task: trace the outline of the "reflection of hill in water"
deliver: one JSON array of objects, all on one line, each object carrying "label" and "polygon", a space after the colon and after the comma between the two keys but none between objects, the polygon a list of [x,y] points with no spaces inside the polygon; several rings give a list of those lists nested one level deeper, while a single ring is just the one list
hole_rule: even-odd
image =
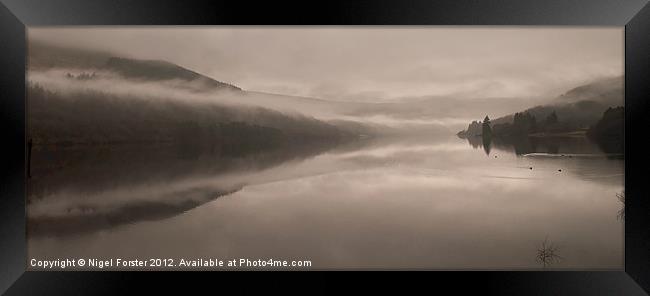
[{"label": "reflection of hill in water", "polygon": [[585,137],[526,137],[506,139],[500,138],[494,138],[489,141],[490,147],[486,150],[483,137],[467,137],[469,145],[475,149],[484,149],[484,151],[496,151],[511,153],[530,160],[532,167],[536,163],[556,169],[563,169],[584,180],[615,185],[619,184],[624,172],[624,156],[620,154],[609,154],[602,151],[597,144]]},{"label": "reflection of hill in water", "polygon": [[249,153],[231,153],[194,146],[169,145],[135,146],[120,145],[59,150],[45,147],[35,147],[32,154],[31,177],[28,181],[28,230],[31,235],[66,235],[106,229],[124,224],[169,218],[223,196],[240,190],[243,186],[242,181],[235,184],[223,183],[193,184],[198,180],[217,176],[242,175],[270,168],[288,162],[312,157],[335,147],[340,143],[317,143],[319,144],[294,146]]},{"label": "reflection of hill in water", "polygon": [[161,220],[173,217],[223,196],[236,192],[241,188],[230,191],[205,191],[199,188],[188,192],[176,192],[174,197],[178,201],[170,202],[136,201],[132,203],[126,203],[119,207],[106,211],[90,206],[78,206],[68,209],[70,215],[32,217],[28,218],[27,231],[30,236],[52,235],[59,236],[73,235],[108,229],[121,225],[147,221]]},{"label": "reflection of hill in water", "polygon": [[[517,155],[523,155],[533,153],[564,154],[593,154],[604,155],[603,151],[594,143],[586,137],[523,137],[501,138],[494,137],[488,141],[491,148],[513,153]],[[486,144],[483,138],[479,136],[477,137],[467,137],[468,142],[474,149],[483,148]]]},{"label": "reflection of hill in water", "polygon": [[187,145],[121,145],[88,147],[76,149],[59,150],[43,147],[35,148],[32,154],[28,201],[43,199],[61,190],[92,194],[97,192],[122,186],[162,183],[201,176],[260,170],[293,160],[298,160],[313,156],[336,147],[338,143],[319,142],[312,145],[289,146],[250,153],[242,153],[236,154]]}]

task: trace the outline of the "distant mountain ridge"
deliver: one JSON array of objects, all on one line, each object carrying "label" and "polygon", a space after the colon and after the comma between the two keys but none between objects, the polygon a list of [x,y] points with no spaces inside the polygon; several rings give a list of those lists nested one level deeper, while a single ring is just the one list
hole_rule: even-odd
[{"label": "distant mountain ridge", "polygon": [[242,89],[234,85],[215,80],[211,78],[169,62],[160,60],[143,60],[115,57],[111,57],[106,61],[105,68],[117,73],[126,78],[130,78],[152,80],[168,80],[177,79],[189,81],[201,82],[210,87],[241,91]]},{"label": "distant mountain ridge", "polygon": [[619,103],[623,98],[623,85],[624,87],[623,75],[615,77],[600,79],[590,83],[576,87],[557,97],[554,101],[568,103],[575,103],[587,100],[610,105]]},{"label": "distant mountain ridge", "polygon": [[30,42],[28,48],[28,68],[32,70],[59,68],[79,68],[87,70],[91,69],[111,71],[126,78],[154,81],[172,80],[176,79],[191,82],[196,82],[210,89],[220,89],[236,91],[242,91],[240,87],[225,82],[219,81],[207,76],[172,63],[161,60],[148,60],[117,57],[112,53],[86,49],[75,49],[37,42]]}]

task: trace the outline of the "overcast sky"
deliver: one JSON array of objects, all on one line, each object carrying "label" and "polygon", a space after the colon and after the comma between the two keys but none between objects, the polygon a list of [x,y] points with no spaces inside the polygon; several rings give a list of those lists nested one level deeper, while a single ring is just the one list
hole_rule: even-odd
[{"label": "overcast sky", "polygon": [[29,40],[38,40],[65,46],[105,50],[121,56],[144,59],[163,59],[212,77],[251,90],[350,101],[378,101],[432,95],[454,95],[460,97],[511,97],[556,96],[571,88],[598,78],[623,75],[623,28],[520,27],[354,27],[117,27],[29,28]]}]

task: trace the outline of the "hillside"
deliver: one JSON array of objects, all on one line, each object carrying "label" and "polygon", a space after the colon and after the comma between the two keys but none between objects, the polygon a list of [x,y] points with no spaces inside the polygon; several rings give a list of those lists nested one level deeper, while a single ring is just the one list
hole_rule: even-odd
[{"label": "hillside", "polygon": [[537,132],[567,132],[579,130],[586,130],[597,122],[608,108],[620,106],[624,105],[623,94],[623,77],[615,77],[595,81],[591,83],[574,88],[545,104],[526,109],[522,111],[493,119],[491,125],[502,131],[512,132],[508,125],[513,125],[517,114],[528,117],[538,123],[540,127],[552,117],[557,121],[546,129]]},{"label": "hillside", "polygon": [[76,49],[56,46],[39,42],[28,42],[28,71],[43,71],[55,69],[61,69],[84,70],[89,72],[98,71],[109,71],[128,79],[133,79],[149,81],[178,80],[189,82],[196,82],[201,85],[213,89],[223,89],[241,91],[241,88],[228,83],[218,81],[207,76],[166,61],[156,60],[142,60],[119,57],[112,53],[86,49]]},{"label": "hillside", "polygon": [[179,143],[215,147],[224,151],[242,152],[297,145],[339,141],[352,137],[352,133],[299,112],[288,112],[272,108],[275,101],[267,100],[265,105],[254,104],[256,94],[249,94],[238,87],[228,83],[222,82],[170,62],[157,60],[143,60],[119,57],[112,53],[93,50],[67,48],[36,42],[28,42],[28,121],[30,138],[35,145],[77,146],[122,143]]},{"label": "hillside", "polygon": [[623,89],[624,83],[623,76],[617,76],[619,77],[614,77],[597,80],[591,83],[574,88],[561,95],[554,100],[560,103],[576,103],[582,101],[591,101],[603,104],[604,105],[621,105],[623,98]]},{"label": "hillside", "polygon": [[53,92],[36,85],[29,85],[28,90],[28,103],[29,113],[28,122],[30,139],[37,145],[65,145],[70,146],[96,144],[127,143],[157,143],[180,142],[189,144],[218,146],[222,149],[243,151],[268,148],[284,145],[324,141],[336,141],[352,136],[330,124],[303,116],[283,114],[279,112],[260,108],[233,107],[214,104],[199,105],[175,100],[153,100],[135,95],[128,96],[88,90],[63,93]]},{"label": "hillside", "polygon": [[218,81],[198,73],[165,61],[155,60],[141,60],[112,57],[107,60],[103,68],[114,72],[128,79],[139,79],[153,81],[177,79],[188,82],[198,82],[210,88],[224,89],[241,91],[241,88],[230,84]]}]

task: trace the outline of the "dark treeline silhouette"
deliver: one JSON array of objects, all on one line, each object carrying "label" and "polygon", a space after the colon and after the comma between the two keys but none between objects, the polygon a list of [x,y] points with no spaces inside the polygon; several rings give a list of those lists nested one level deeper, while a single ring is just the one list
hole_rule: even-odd
[{"label": "dark treeline silhouette", "polygon": [[624,107],[617,107],[615,108],[608,108],[604,113],[602,118],[593,126],[587,131],[587,136],[592,139],[607,153],[624,153],[624,128],[625,112]]},{"label": "dark treeline silhouette", "polygon": [[[467,130],[457,134],[460,136],[468,139],[471,145],[476,148],[479,143],[472,138],[479,138],[482,145],[486,153],[489,154],[493,141],[497,145],[502,145],[507,143],[514,147],[516,154],[523,154],[535,151],[535,141],[528,139],[530,135],[541,132],[555,130],[558,125],[558,118],[554,111],[543,121],[539,124],[535,117],[528,112],[514,113],[513,123],[503,123],[492,125],[490,118],[487,115],[482,122],[478,121],[472,122]],[[480,133],[477,133],[476,128],[477,124],[481,126]],[[553,148],[548,153],[553,153]]]},{"label": "dark treeline silhouette", "polygon": [[[488,139],[481,136],[475,136],[473,137],[465,137],[469,145],[476,149],[483,148],[486,152],[492,149],[496,149],[513,152],[517,155],[523,155],[531,153],[566,154],[599,154],[605,151],[587,137],[575,136],[568,137],[564,136],[546,136],[542,137],[536,136],[526,136],[498,137],[495,136]],[[485,147],[485,144],[489,144],[491,147]],[[615,158],[620,157],[611,156]]]},{"label": "dark treeline silhouette", "polygon": [[[594,81],[585,85],[577,87],[556,98],[545,105],[535,106],[518,113],[527,113],[536,118],[538,124],[546,124],[546,132],[559,133],[574,130],[584,130],[596,123],[601,117],[603,113],[608,107],[619,106],[623,104],[623,76]],[[514,113],[491,120],[493,124],[510,123],[514,123]]]},{"label": "dark treeline silhouette", "polygon": [[[496,124],[490,129],[487,116],[483,124],[485,129],[490,130],[489,135],[484,132],[481,136],[483,143],[495,144],[497,146],[512,146],[517,154],[523,154],[535,152],[540,152],[555,154],[560,153],[559,149],[555,148],[553,144],[548,145],[541,151],[536,148],[538,143],[559,143],[563,138],[580,137],[586,136],[598,145],[603,152],[610,154],[620,154],[624,152],[624,107],[607,108],[600,120],[586,131],[582,130],[576,131],[567,128],[555,112],[548,115],[546,119],[538,123],[533,115],[526,113],[515,113],[513,124]],[[597,153],[596,150],[589,153]]]},{"label": "dark treeline silhouette", "polygon": [[552,134],[572,132],[576,131],[564,122],[560,122],[559,118],[555,111],[554,111],[547,115],[545,119],[538,122],[537,118],[529,112],[523,112],[514,114],[512,123],[503,123],[495,124],[492,129],[493,135],[503,138],[508,138],[525,136],[533,134]]},{"label": "dark treeline silhouette", "polygon": [[482,126],[482,132],[481,136],[482,136],[484,150],[487,155],[489,155],[491,150],[491,144],[493,133],[492,135],[491,123],[489,118],[486,114],[486,116],[483,121]]},{"label": "dark treeline silhouette", "polygon": [[85,80],[91,80],[97,78],[97,76],[95,72],[89,73],[84,73],[86,72],[75,75],[74,75],[70,73],[66,73],[66,78],[70,79]]},{"label": "dark treeline silhouette", "polygon": [[558,116],[554,110],[546,116],[544,120],[538,122],[537,118],[529,112],[514,113],[512,122],[493,123],[487,115],[483,121],[473,121],[466,130],[458,132],[458,135],[464,137],[475,136],[496,137],[515,137],[538,133],[557,133],[573,131],[570,126],[559,121]]},{"label": "dark treeline silhouette", "polygon": [[482,135],[482,122],[480,121],[472,121],[469,125],[467,129],[459,132],[456,134],[460,137],[473,137]]},{"label": "dark treeline silhouette", "polygon": [[[467,138],[472,146],[482,145],[488,154],[491,147],[513,147],[517,154],[523,154],[537,152],[536,143],[540,141],[532,138],[555,138],[549,141],[553,142],[562,137],[587,137],[598,144],[601,151],[614,156],[623,152],[624,141],[623,137],[624,107],[606,107],[622,103],[621,77],[597,82],[576,88],[557,98],[557,101],[552,104],[530,108],[525,111],[491,120],[487,115],[483,121],[472,121],[466,130],[460,131],[457,135],[462,138]],[[554,149],[552,144],[542,152],[557,153],[558,149]],[[471,140],[474,137],[479,137],[480,141]]]},{"label": "dark treeline silhouette", "polygon": [[490,120],[488,116],[486,115],[482,124],[482,133],[481,135],[485,138],[489,138],[492,136],[492,132]]},{"label": "dark treeline silhouette", "polygon": [[[622,82],[622,76],[600,80],[572,89],[545,105],[538,106],[519,112],[494,119],[487,123],[474,121],[469,125],[467,129],[459,132],[458,136],[465,138],[480,136],[487,137],[496,142],[511,142],[516,146],[529,141],[523,138],[534,137],[584,136],[589,128],[595,126],[609,107],[622,104],[623,99]],[[622,144],[622,140],[616,140],[616,136],[608,136],[610,144],[603,150],[612,151],[619,149]],[[603,130],[605,125],[616,125],[613,119],[605,120],[610,123],[601,123],[595,130]],[[483,135],[483,130],[478,127],[486,125],[490,127],[490,135]],[[618,113],[611,111],[610,118],[618,116],[620,121],[624,119],[622,112]],[[604,138],[599,132],[593,132],[593,139]],[[612,145],[617,141],[619,145]],[[609,141],[600,141],[604,143]]]}]

